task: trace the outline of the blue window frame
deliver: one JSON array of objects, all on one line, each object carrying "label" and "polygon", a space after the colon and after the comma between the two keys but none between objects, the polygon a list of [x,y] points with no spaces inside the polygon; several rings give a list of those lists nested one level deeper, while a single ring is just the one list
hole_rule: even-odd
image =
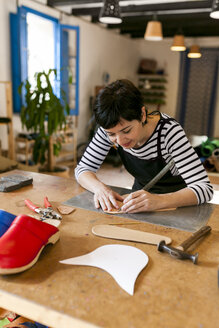
[{"label": "blue window frame", "polygon": [[[22,103],[24,99],[24,93],[21,98],[18,92],[18,87],[20,86],[21,82],[26,80],[28,76],[28,72],[27,63],[28,59],[27,54],[28,47],[27,42],[27,14],[31,13],[42,17],[48,19],[54,23],[54,33],[55,47],[54,51],[55,61],[55,67],[50,67],[57,69],[58,77],[55,86],[55,92],[59,98],[60,96],[60,89],[63,89],[66,93],[68,99],[71,100],[71,96],[69,92],[72,87],[75,89],[74,94],[75,97],[74,106],[70,106],[71,110],[71,115],[78,115],[79,111],[79,27],[75,26],[63,25],[59,23],[58,19],[39,12],[27,7],[22,6],[18,8],[17,14],[10,14],[11,47],[11,57],[12,77],[13,101],[14,113],[20,113]],[[70,86],[68,83],[68,78],[69,62],[71,57],[68,52],[69,45],[68,34],[72,30],[76,33],[75,54],[74,82]]]},{"label": "blue window frame", "polygon": [[[60,69],[61,74],[60,79],[62,88],[68,96],[68,100],[71,108],[70,115],[78,115],[79,111],[79,45],[80,31],[78,26],[60,25],[60,38],[61,50],[60,63],[61,71]],[[71,73],[72,81],[73,82],[69,83],[69,72]],[[71,52],[71,47],[69,48],[69,44],[73,45],[73,52]],[[71,34],[73,34],[73,41],[71,38]],[[74,98],[73,100],[69,98]]]}]

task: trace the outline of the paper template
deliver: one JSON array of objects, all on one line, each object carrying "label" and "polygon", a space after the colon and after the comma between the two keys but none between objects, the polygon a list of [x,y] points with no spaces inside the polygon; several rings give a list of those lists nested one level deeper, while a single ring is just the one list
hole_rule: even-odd
[{"label": "paper template", "polygon": [[135,282],[139,274],[142,270],[147,265],[148,261],[148,256],[142,251],[135,247],[123,245],[115,244],[101,246],[92,252],[85,255],[64,260],[59,262],[64,264],[77,265],[94,266],[102,269],[109,273],[116,281],[121,288],[131,295],[135,294],[134,293],[134,288]]}]

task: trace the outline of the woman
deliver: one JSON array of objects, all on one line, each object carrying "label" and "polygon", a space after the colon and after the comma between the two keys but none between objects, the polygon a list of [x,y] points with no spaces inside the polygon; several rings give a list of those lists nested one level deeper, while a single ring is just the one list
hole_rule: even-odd
[{"label": "woman", "polygon": [[[129,80],[117,80],[101,90],[96,99],[94,110],[96,122],[100,126],[89,145],[75,170],[76,179],[84,188],[94,193],[94,203],[96,208],[100,207],[104,210],[110,210],[119,208],[117,201],[123,201],[122,211],[133,213],[176,207],[201,204],[211,200],[213,194],[213,190],[205,170],[196,153],[190,144],[181,126],[172,118],[157,111],[149,114],[145,108],[140,91]],[[98,179],[95,173],[101,165],[112,146],[116,147],[123,163],[128,172],[135,177],[132,193],[125,197],[124,202],[122,196],[112,190]],[[175,164],[168,173],[147,192],[141,189],[173,159]]]}]

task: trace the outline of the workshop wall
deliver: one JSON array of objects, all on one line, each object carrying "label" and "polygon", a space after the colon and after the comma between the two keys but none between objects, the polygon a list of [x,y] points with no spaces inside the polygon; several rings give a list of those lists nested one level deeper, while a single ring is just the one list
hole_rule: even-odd
[{"label": "workshop wall", "polygon": [[[113,33],[100,26],[97,26],[79,18],[63,14],[61,22],[65,24],[80,26],[80,98],[79,102],[80,106],[79,129],[79,142],[86,140],[86,125],[90,115],[89,102],[90,96],[94,95],[94,89],[96,85],[102,85],[102,77],[104,72],[110,73],[110,82],[119,78],[127,78],[136,83],[136,73],[140,57],[138,54],[138,41],[134,41],[130,39]],[[7,0],[8,4],[0,2],[0,7],[1,15],[4,16],[4,23],[3,30],[8,31],[1,35],[0,41],[4,49],[2,56],[7,62],[4,66],[5,70],[0,79],[11,79],[10,61],[9,24],[9,12],[16,12],[16,0]],[[60,13],[55,10],[37,3],[30,0],[20,0],[18,4],[30,7],[56,17],[60,17]],[[15,133],[21,131],[20,119],[18,115],[14,115],[14,127]],[[1,68],[2,64],[0,62],[0,72],[2,72]]]},{"label": "workshop wall", "polygon": [[105,29],[101,26],[92,24],[84,20],[74,17],[63,15],[62,24],[76,25],[80,26],[80,102],[79,133],[79,139],[83,139],[85,136],[86,126],[90,116],[89,100],[94,94],[95,86],[99,86],[103,84],[103,73],[106,72],[110,74],[110,82],[120,78],[126,78],[135,83],[137,82],[137,76],[136,74],[140,58],[139,49],[139,44],[137,40],[134,41],[130,39],[114,33]]},{"label": "workshop wall", "polygon": [[[171,116],[176,117],[177,109],[178,86],[180,77],[179,75],[180,71],[180,53],[169,50],[172,43],[172,38],[166,38],[161,42],[157,42],[141,40],[138,41],[140,45],[139,53],[142,57],[151,58],[156,60],[158,64],[158,68],[163,68],[168,76],[168,89],[166,95],[166,100],[167,106],[162,105],[161,110]],[[188,49],[192,44],[196,43],[202,48],[219,48],[219,37],[188,38],[185,37],[185,43]],[[217,137],[219,136],[219,124],[217,124],[219,121],[219,77],[218,75],[217,96],[216,107],[215,111],[216,115],[215,114],[214,136]],[[218,72],[219,75],[219,69]]]},{"label": "workshop wall", "polygon": [[164,69],[164,72],[167,76],[168,83],[167,87],[166,98],[166,105],[162,105],[161,110],[171,116],[175,117],[177,101],[178,86],[180,59],[179,53],[171,51],[170,47],[172,43],[172,39],[166,37],[163,41],[159,42],[139,40],[140,48],[140,54],[145,57],[157,60],[158,69]]},{"label": "workshop wall", "polygon": [[[141,39],[130,39],[127,37],[119,35],[112,31],[107,30],[100,25],[92,24],[87,21],[77,17],[62,14],[62,23],[65,24],[80,26],[80,95],[79,138],[78,142],[86,141],[87,135],[87,130],[86,125],[90,115],[89,101],[90,96],[94,95],[94,89],[96,85],[102,85],[102,79],[104,71],[110,74],[110,82],[120,78],[128,78],[137,84],[137,71],[139,62],[141,58],[153,58],[157,60],[159,68],[164,68],[168,75],[167,106],[162,106],[162,111],[174,117],[176,112],[179,72],[179,54],[175,52],[170,52],[171,39],[166,39],[159,42],[152,42]],[[9,14],[9,12],[16,12],[16,0],[0,1],[0,40],[1,44],[0,51],[1,58],[0,65],[0,80],[11,80],[10,53]],[[36,1],[26,0],[18,0],[19,4],[30,7],[56,17],[60,17],[60,13],[56,10],[46,6]],[[219,46],[219,38],[201,38],[196,40],[200,46]],[[14,115],[13,119],[15,134],[21,131],[20,119],[18,115]],[[4,115],[4,100],[0,93],[0,115]],[[5,133],[1,127],[0,134],[0,139],[5,140]],[[219,118],[219,100],[217,103],[217,113],[216,122]],[[219,127],[215,126],[215,135],[219,135]],[[186,39],[186,44],[192,43],[195,40]]]}]

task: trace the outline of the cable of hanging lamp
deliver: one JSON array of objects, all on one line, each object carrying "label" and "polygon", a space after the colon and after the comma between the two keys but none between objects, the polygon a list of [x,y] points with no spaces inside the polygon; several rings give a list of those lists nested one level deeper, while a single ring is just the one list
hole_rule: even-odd
[{"label": "cable of hanging lamp", "polygon": [[189,58],[200,58],[202,55],[200,51],[200,47],[197,45],[195,44],[191,46],[190,49],[190,50],[187,56]]},{"label": "cable of hanging lamp", "polygon": [[144,37],[145,40],[154,41],[161,41],[163,39],[162,26],[161,22],[158,21],[156,15],[154,15],[153,18],[153,20],[148,22],[147,25]]},{"label": "cable of hanging lamp", "polygon": [[215,19],[219,19],[219,0],[214,0],[212,6],[212,10],[210,14],[210,17]]},{"label": "cable of hanging lamp", "polygon": [[100,11],[99,17],[99,21],[102,23],[109,24],[118,24],[122,23],[122,20],[120,15],[120,11],[119,0],[104,0],[103,6]]},{"label": "cable of hanging lamp", "polygon": [[185,51],[186,49],[186,47],[184,41],[184,35],[180,33],[177,33],[174,37],[173,42],[170,49],[172,50],[170,51]]}]

